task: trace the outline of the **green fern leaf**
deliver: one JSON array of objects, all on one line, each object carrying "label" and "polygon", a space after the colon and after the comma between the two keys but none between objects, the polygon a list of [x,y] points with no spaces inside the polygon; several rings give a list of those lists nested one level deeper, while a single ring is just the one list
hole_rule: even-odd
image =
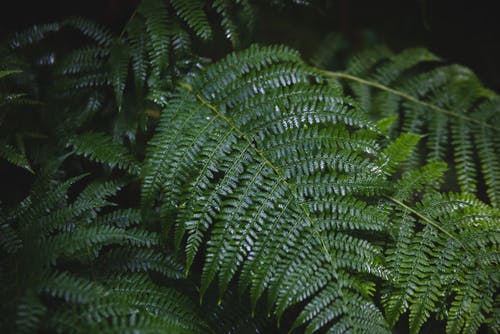
[{"label": "green fern leaf", "polygon": [[[454,158],[453,166],[456,172],[458,184],[461,190],[475,194],[483,188],[479,186],[480,173],[485,178],[486,192],[491,204],[497,206],[498,154],[488,155],[488,160],[483,152],[477,165],[475,154],[483,150],[496,153],[495,136],[484,137],[483,132],[497,133],[498,103],[498,96],[483,87],[477,78],[470,70],[458,65],[442,65],[436,56],[423,49],[409,49],[395,55],[385,49],[380,48],[365,52],[355,57],[348,65],[346,73],[334,72],[326,72],[330,77],[348,79],[350,89],[360,101],[361,105],[375,118],[398,116],[400,121],[394,125],[389,134],[394,138],[403,133],[409,132],[426,136],[406,165],[408,171],[417,166],[423,161],[432,162],[442,161],[452,154]],[[451,141],[453,145],[447,145]]]},{"label": "green fern leaf", "polygon": [[87,36],[95,41],[100,45],[108,48],[111,44],[113,39],[112,34],[106,27],[100,25],[93,21],[80,17],[72,17],[64,20],[63,24],[64,24],[78,30],[79,31],[86,36]]},{"label": "green fern leaf", "polygon": [[32,173],[34,173],[26,156],[20,152],[19,152],[13,147],[4,141],[0,141],[0,158],[2,158],[17,166],[25,169]]},{"label": "green fern leaf", "polygon": [[[430,192],[416,208],[409,212],[402,208],[396,217],[401,217],[402,223],[396,238],[396,243],[388,253],[389,263],[397,274],[395,283],[387,287],[383,300],[387,318],[391,324],[395,323],[400,314],[409,308],[410,314],[410,332],[418,333],[423,324],[436,312],[440,303],[446,308],[446,333],[475,333],[483,324],[487,324],[487,316],[492,310],[494,297],[498,288],[498,271],[494,269],[499,263],[498,243],[499,235],[498,223],[500,215],[498,211],[480,202],[468,194],[460,195],[454,194],[444,195]],[[416,222],[424,224],[423,230],[415,232],[415,221],[413,214],[418,218]]]},{"label": "green fern leaf", "polygon": [[72,303],[86,303],[95,301],[106,292],[102,287],[91,281],[73,276],[66,272],[51,272],[48,277],[43,279],[43,285],[40,289],[40,292],[56,298],[61,298],[66,301]]},{"label": "green fern leaf", "polygon": [[172,0],[171,3],[175,10],[178,16],[182,18],[193,31],[201,38],[205,40],[210,39],[212,35],[212,31],[205,13],[202,8],[200,0]]},{"label": "green fern leaf", "polygon": [[69,139],[67,145],[72,147],[76,154],[87,157],[91,160],[106,164],[107,165],[112,168],[116,167],[125,170],[131,174],[136,175],[140,172],[140,168],[135,160],[124,146],[113,141],[111,137],[104,133],[96,132],[92,133],[85,133]]},{"label": "green fern leaf", "polygon": [[[221,297],[239,272],[241,289],[249,288],[253,306],[267,289],[268,301],[278,318],[291,306],[319,296],[330,298],[322,292],[333,289],[346,289],[331,303],[341,305],[341,311],[324,323],[314,316],[310,322],[320,321],[320,328],[328,323],[332,330],[343,328],[356,332],[371,325],[378,332],[387,332],[387,327],[382,316],[370,299],[374,283],[356,278],[351,274],[357,272],[384,278],[388,275],[382,264],[380,250],[365,240],[349,234],[349,226],[378,230],[384,225],[379,221],[370,226],[370,213],[378,211],[360,198],[380,193],[384,187],[384,173],[373,158],[366,158],[366,152],[374,152],[373,139],[378,136],[374,126],[355,110],[355,105],[333,88],[323,86],[316,72],[304,66],[295,52],[281,47],[260,48],[255,46],[237,55],[231,55],[182,85],[183,89],[171,98],[162,113],[155,137],[151,140],[143,173],[142,204],[145,211],[159,201],[161,218],[177,217],[174,230],[178,244],[186,237],[187,268],[191,266],[208,232],[200,289],[202,296],[217,277]],[[363,309],[362,315],[354,316],[349,307]],[[347,137],[353,137],[352,144],[342,141]],[[378,219],[384,220],[384,212],[377,212]],[[346,229],[345,233],[335,232],[335,228]],[[301,141],[304,133],[308,141]]]},{"label": "green fern leaf", "polygon": [[126,81],[128,73],[129,57],[130,57],[127,45],[119,40],[115,40],[111,47],[109,60],[111,68],[112,83],[115,93],[116,100],[119,111],[122,109],[123,95],[125,88]]},{"label": "green fern leaf", "polygon": [[48,34],[59,31],[61,28],[61,24],[57,23],[50,23],[46,24],[35,25],[23,31],[15,33],[13,37],[10,39],[9,44],[11,48],[19,48],[34,44],[44,39]]},{"label": "green fern leaf", "polygon": [[153,75],[158,77],[168,64],[169,58],[168,52],[169,48],[169,32],[167,12],[165,5],[163,1],[149,0],[145,0],[139,5],[138,12],[144,16],[146,20],[146,27],[150,40],[151,46],[149,49],[149,58],[150,56]]}]

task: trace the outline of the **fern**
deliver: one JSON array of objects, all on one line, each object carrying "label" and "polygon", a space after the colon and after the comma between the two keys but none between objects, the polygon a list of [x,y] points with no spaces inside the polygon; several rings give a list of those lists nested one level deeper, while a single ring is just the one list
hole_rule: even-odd
[{"label": "fern", "polygon": [[201,319],[195,307],[187,297],[172,289],[161,288],[153,284],[148,277],[142,274],[108,277],[103,284],[107,289],[107,293],[95,300],[95,304],[85,304],[73,311],[60,310],[53,319],[53,324],[58,328],[77,333],[98,332],[119,332],[123,333],[146,332],[173,333],[205,333],[208,329]]},{"label": "fern", "polygon": [[17,152],[17,150],[6,142],[0,142],[0,157],[19,167],[23,168],[31,172],[33,172],[33,171],[28,160],[26,156],[20,152]]},{"label": "fern", "polygon": [[[138,128],[145,128],[147,111],[147,95],[171,89],[174,80],[198,66],[202,60],[192,51],[190,30],[183,28],[182,20],[200,37],[207,39],[213,35],[212,28],[207,19],[210,9],[215,10],[220,16],[228,38],[237,43],[237,27],[232,18],[232,14],[242,8],[248,8],[246,1],[237,1],[233,4],[216,1],[209,6],[204,6],[198,1],[177,1],[168,6],[162,0],[144,0],[135,11],[119,36],[114,36],[108,28],[83,18],[69,18],[61,22],[36,26],[14,35],[9,42],[11,49],[21,49],[42,41],[48,34],[68,29],[81,33],[88,38],[90,44],[59,57],[59,50],[50,52],[48,64],[54,67],[54,85],[52,95],[60,97],[65,105],[76,104],[80,110],[76,111],[70,108],[75,115],[69,117],[75,124],[66,124],[68,128],[74,128],[81,125],[98,111],[102,111],[103,105],[90,113],[86,110],[82,110],[82,105],[94,103],[96,96],[114,92],[117,108],[123,114],[117,117],[115,130],[124,131],[129,138],[133,140]],[[134,80],[135,92],[132,100],[128,99],[124,109],[125,93],[131,69]],[[42,58],[46,56],[41,56],[40,62],[45,62]],[[115,136],[124,136],[122,132]]]},{"label": "fern", "polygon": [[[193,53],[191,31],[203,39],[211,38],[213,30],[207,18],[211,9],[215,10],[222,18],[222,24],[228,38],[237,43],[237,28],[232,19],[232,14],[247,6],[246,1],[238,1],[233,4],[216,1],[205,7],[198,1],[179,1],[168,4],[160,0],[144,0],[134,12],[119,36],[115,36],[105,27],[83,18],[69,18],[60,23],[48,26],[43,29],[35,27],[14,38],[19,47],[38,42],[48,33],[68,29],[81,33],[88,38],[89,44],[64,54],[60,57],[56,55],[52,73],[55,83],[51,89],[51,95],[57,98],[59,104],[66,106],[67,122],[59,122],[60,126],[57,130],[59,137],[74,138],[74,128],[80,128],[89,121],[106,114],[107,110],[116,108],[118,114],[109,127],[113,133],[113,140],[118,144],[125,143],[127,138],[133,149],[136,144],[140,147],[144,143],[136,143],[137,134],[149,128],[148,116],[155,118],[158,110],[152,109],[149,100],[173,88],[174,80],[198,67],[205,60]],[[111,93],[115,96],[115,103],[109,104],[104,102]],[[110,165],[115,165],[116,161],[110,161]],[[187,30],[182,23],[187,23]]]},{"label": "fern", "polygon": [[[434,192],[445,170],[444,165],[434,162],[420,170],[408,170],[400,180],[392,198],[387,180],[411,154],[419,139],[418,135],[403,134],[382,150],[379,131],[356,109],[356,104],[343,97],[339,90],[323,83],[320,74],[302,64],[296,53],[286,48],[253,48],[230,56],[183,83],[162,112],[156,135],[151,141],[143,176],[142,201],[144,211],[157,205],[161,219],[169,223],[165,230],[174,230],[175,244],[185,243],[187,269],[191,268],[201,247],[205,245],[200,291],[202,297],[216,279],[221,297],[236,278],[241,291],[248,289],[253,308],[266,290],[268,309],[280,319],[285,310],[296,304],[304,308],[291,328],[303,326],[308,334],[327,326],[330,331],[385,332],[388,327],[371,298],[374,287],[369,275],[386,281],[385,312],[390,325],[394,325],[400,314],[410,309],[410,331],[416,333],[427,320],[441,308],[447,309],[448,333],[474,332],[483,324],[488,324],[498,285],[496,248],[498,213],[468,195],[441,195]],[[388,249],[389,268],[384,267],[377,239],[385,233],[391,233],[396,240]],[[425,194],[421,203],[413,208],[403,203],[419,197],[418,192]],[[376,206],[377,197],[383,203],[387,200],[396,206]],[[473,221],[479,230],[468,228]],[[418,223],[426,225],[420,232]]]},{"label": "fern", "polygon": [[[395,246],[390,252],[388,258],[389,264],[397,275],[395,284],[387,285],[383,299],[387,318],[393,325],[402,313],[409,309],[410,333],[418,333],[423,324],[440,309],[447,321],[446,333],[476,333],[482,324],[489,324],[490,320],[489,316],[499,289],[498,270],[499,259],[498,247],[500,232],[498,228],[499,214],[498,210],[489,207],[469,195],[428,193],[416,208],[417,217],[404,210],[396,216],[400,223]],[[423,224],[423,230],[416,229],[416,224]]]},{"label": "fern", "polygon": [[[485,179],[487,195],[492,205],[498,206],[499,192],[498,182],[500,167],[498,147],[496,140],[499,100],[497,95],[483,87],[471,71],[458,65],[443,65],[438,58],[425,49],[410,49],[394,55],[385,48],[366,52],[356,57],[350,62],[345,73],[332,72],[327,75],[348,80],[349,87],[362,103],[363,107],[375,117],[387,117],[396,114],[400,119],[394,125],[391,133],[395,135],[405,131],[426,135],[422,150],[417,150],[410,164],[417,165],[422,161],[443,161],[449,154],[453,154],[458,184],[461,190],[474,194],[481,193],[479,183],[480,175]],[[480,156],[478,166],[476,154]]]},{"label": "fern", "polygon": [[122,41],[117,40],[111,48],[110,53],[111,75],[112,79],[112,83],[117,101],[116,103],[120,111],[122,107],[122,100],[126,81],[128,72],[129,58],[130,58],[128,49],[126,45],[121,42]]},{"label": "fern", "polygon": [[[2,137],[0,140],[0,158],[4,159],[17,166],[25,169],[32,173],[34,173],[29,160],[26,155],[24,142],[23,139],[23,133],[14,133],[14,130],[10,133],[5,133],[2,130]],[[15,111],[19,111],[20,107],[31,106],[37,106],[39,103],[27,97],[27,93],[14,93],[7,91],[8,89],[1,85],[2,91],[0,91],[0,125],[9,126],[9,115]],[[9,69],[7,70],[0,70],[0,80],[5,80],[14,75],[23,72],[18,69]],[[12,145],[15,140],[17,148]],[[14,134],[15,139],[11,138],[12,134]],[[3,65],[9,65],[8,63]]]},{"label": "fern", "polygon": [[333,88],[324,85],[316,72],[302,64],[295,52],[284,48],[263,48],[253,47],[239,54],[230,56],[186,83],[163,111],[157,134],[151,142],[147,162],[144,168],[142,199],[145,210],[153,203],[159,190],[162,194],[161,210],[165,215],[176,216],[175,235],[178,242],[187,234],[186,251],[188,269],[198,252],[205,234],[209,232],[200,288],[202,296],[217,275],[220,295],[224,294],[229,284],[238,273],[241,289],[250,288],[252,306],[268,289],[268,306],[279,318],[290,305],[305,303],[304,311],[297,319],[295,326],[307,325],[307,331],[311,332],[327,324],[333,330],[359,330],[370,327],[374,332],[385,332],[389,329],[370,297],[374,286],[367,277],[387,278],[387,272],[382,265],[380,250],[354,231],[385,230],[386,216],[363,197],[381,193],[385,186],[385,173],[373,156],[373,141],[378,135],[373,125]]},{"label": "fern", "polygon": [[212,34],[211,29],[209,25],[208,19],[201,7],[201,3],[197,0],[189,0],[185,1],[177,0],[173,0],[172,5],[178,15],[187,23],[189,27],[193,29],[198,36],[203,39],[210,39]]},{"label": "fern", "polygon": [[105,163],[112,168],[116,167],[125,170],[134,175],[139,173],[140,169],[138,163],[130,153],[126,149],[123,145],[115,142],[110,137],[103,133],[87,133],[76,136],[68,141],[68,146],[72,146],[76,154],[82,155],[98,162]]},{"label": "fern", "polygon": [[0,232],[0,295],[3,302],[0,309],[4,315],[0,324],[2,332],[31,333],[41,331],[53,331],[73,333],[106,332],[213,333],[215,328],[256,328],[252,319],[239,313],[237,317],[219,306],[220,310],[207,317],[193,301],[189,289],[175,289],[165,285],[165,281],[179,281],[183,276],[184,269],[172,255],[165,255],[158,251],[159,238],[156,233],[139,228],[140,214],[138,209],[116,209],[109,211],[113,204],[107,200],[122,186],[120,182],[94,182],[85,187],[71,203],[68,199],[69,186],[76,187],[83,177],[78,177],[53,186],[44,180],[36,184],[31,194],[15,207],[5,212],[1,211]]},{"label": "fern", "polygon": [[60,30],[61,26],[59,23],[49,23],[47,24],[35,25],[21,32],[17,32],[11,38],[9,42],[9,46],[14,49],[15,48],[19,48],[31,45],[44,39],[48,34],[56,32]]},{"label": "fern", "polygon": [[[28,188],[19,184],[0,207],[0,260],[1,332],[226,333],[345,333],[386,333],[406,326],[411,333],[433,331],[437,324],[450,333],[498,332],[500,319],[498,229],[499,170],[497,129],[498,95],[483,87],[471,71],[457,65],[447,65],[426,49],[409,49],[397,55],[381,47],[352,58],[345,72],[330,72],[306,66],[299,53],[285,46],[252,46],[215,62],[203,57],[201,43],[225,43],[218,55],[249,42],[244,26],[254,20],[251,4],[244,0],[180,1],[142,0],[118,34],[85,18],[70,18],[58,23],[39,25],[12,35],[0,49],[0,123],[0,156],[36,174],[25,180],[33,190],[16,206],[17,198],[26,194]],[[326,67],[342,63],[348,55],[343,36],[331,35],[312,61],[315,66]],[[61,31],[57,38],[78,37],[85,44],[69,50],[44,39]],[[461,189],[462,193],[439,193],[440,189]],[[491,207],[474,197],[488,198]]]},{"label": "fern", "polygon": [[112,33],[107,28],[100,25],[95,22],[79,17],[74,17],[64,20],[63,24],[79,31],[83,34],[96,42],[100,45],[104,47],[108,47],[112,44],[113,37]]},{"label": "fern", "polygon": [[[152,246],[156,244],[158,239],[152,232],[127,227],[138,218],[129,210],[117,210],[96,219],[95,213],[110,204],[106,199],[120,188],[117,183],[94,183],[85,188],[71,204],[65,200],[68,188],[80,178],[74,178],[55,187],[43,186],[37,189],[6,216],[2,217],[0,242],[2,255],[0,266],[2,274],[2,310],[6,319],[0,324],[3,332],[31,332],[37,329],[56,329],[74,332],[84,332],[110,329],[108,321],[127,324],[127,329],[155,330],[163,326],[162,331],[198,333],[204,332],[201,319],[195,320],[198,315],[188,298],[170,289],[163,289],[152,283],[145,273],[155,271],[171,278],[180,278],[183,269],[173,259],[155,252]],[[86,263],[88,267],[84,270],[71,270],[75,262]],[[47,308],[47,296],[56,308]],[[163,293],[162,301],[158,303],[159,293]],[[112,225],[118,218],[121,226]],[[104,251],[103,246],[112,247],[110,251]],[[129,245],[126,249],[120,244]]]}]

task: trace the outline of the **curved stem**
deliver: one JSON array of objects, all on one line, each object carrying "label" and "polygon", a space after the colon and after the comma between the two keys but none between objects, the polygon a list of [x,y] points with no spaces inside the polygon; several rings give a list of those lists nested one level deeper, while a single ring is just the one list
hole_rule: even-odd
[{"label": "curved stem", "polygon": [[464,119],[464,120],[481,125],[481,126],[491,128],[497,131],[500,131],[500,128],[497,127],[468,116],[461,114],[445,109],[433,104],[420,100],[417,98],[401,91],[394,89],[376,82],[368,80],[342,72],[336,72],[321,70],[320,72],[326,76],[334,78],[341,78],[353,81],[382,90],[401,97],[407,100],[417,104],[421,105],[438,112],[449,115],[453,117]]},{"label": "curved stem", "polygon": [[126,31],[126,29],[128,25],[133,19],[136,15],[138,11],[140,5],[138,5],[135,10],[134,10],[124,26],[123,27],[122,31],[121,31],[119,36],[118,39],[121,39],[124,35]]},{"label": "curved stem", "polygon": [[419,218],[426,223],[434,227],[445,234],[449,237],[454,240],[462,247],[467,251],[469,251],[469,250],[459,239],[443,228],[437,223],[422,214],[399,200],[388,195],[384,195],[384,197],[388,199],[388,200],[410,212]]}]

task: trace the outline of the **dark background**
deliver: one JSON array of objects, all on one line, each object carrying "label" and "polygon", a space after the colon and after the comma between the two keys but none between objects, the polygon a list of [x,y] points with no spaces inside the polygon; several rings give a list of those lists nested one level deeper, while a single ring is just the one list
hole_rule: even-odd
[{"label": "dark background", "polygon": [[[343,33],[354,46],[360,44],[360,36],[367,31],[396,51],[407,47],[424,46],[450,62],[463,64],[472,68],[488,87],[500,92],[500,21],[497,1],[490,0],[468,1],[428,0],[309,0],[309,7],[294,4],[290,6],[270,5],[270,1],[257,1],[258,13],[254,38],[261,43],[286,43],[298,48],[307,56],[314,51],[329,32],[335,31]],[[71,16],[82,16],[91,18],[110,27],[115,31],[119,32],[139,1],[135,0],[16,0],[3,3],[0,15],[0,33],[3,37],[8,33],[36,23],[43,23],[59,20]],[[289,3],[300,2],[299,0],[274,0],[274,2]]]}]

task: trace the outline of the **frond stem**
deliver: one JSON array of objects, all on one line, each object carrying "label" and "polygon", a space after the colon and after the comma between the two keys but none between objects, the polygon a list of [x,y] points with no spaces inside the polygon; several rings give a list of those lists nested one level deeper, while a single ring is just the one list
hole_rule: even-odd
[{"label": "frond stem", "polygon": [[470,252],[469,250],[460,240],[431,219],[402,202],[395,198],[388,195],[384,195],[384,197],[388,199],[388,200],[410,212],[419,218],[423,221],[439,230],[455,241],[468,252]]},{"label": "frond stem", "polygon": [[119,39],[121,39],[124,35],[127,29],[128,24],[131,22],[138,12],[139,6],[137,6],[135,10],[134,10],[124,26],[118,38]]},{"label": "frond stem", "polygon": [[460,118],[467,121],[477,124],[481,126],[491,128],[496,131],[500,131],[500,128],[497,127],[468,116],[464,115],[442,108],[438,106],[418,99],[413,96],[398,90],[389,87],[373,81],[368,80],[352,75],[342,72],[335,72],[331,71],[321,70],[320,72],[326,76],[333,78],[341,78],[353,81],[382,90],[401,97],[407,100],[412,102],[426,107],[433,110],[453,117]]}]

